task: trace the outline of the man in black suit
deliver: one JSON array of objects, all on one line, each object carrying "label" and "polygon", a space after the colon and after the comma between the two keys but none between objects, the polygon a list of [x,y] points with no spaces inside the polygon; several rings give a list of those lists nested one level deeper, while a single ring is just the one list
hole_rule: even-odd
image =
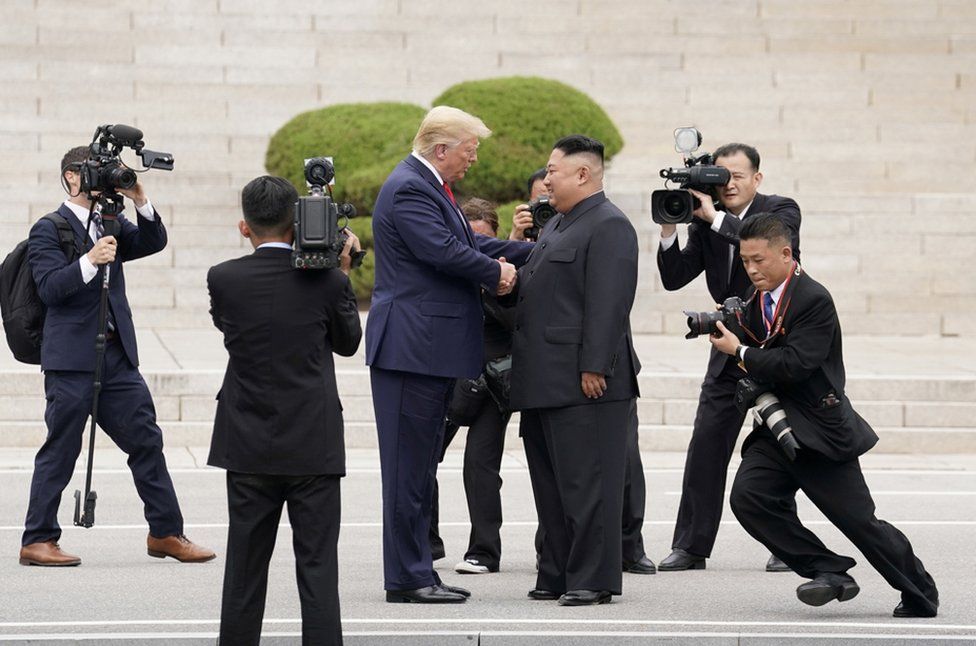
[{"label": "man in black suit", "polygon": [[799,575],[812,580],[797,587],[798,599],[816,607],[833,600],[846,601],[857,595],[859,587],[846,571],[855,565],[854,559],[831,552],[798,518],[794,501],[799,488],[850,541],[903,597],[893,612],[895,617],[935,617],[939,596],[934,582],[916,556],[908,539],[897,528],[876,518],[874,505],[857,458],[874,446],[878,438],[868,424],[855,412],[844,391],[846,378],[843,361],[841,329],[830,292],[802,271],[793,257],[789,228],[774,214],[756,214],[740,228],[740,256],[754,289],[741,322],[745,345],[720,322],[710,343],[726,356],[736,356],[751,380],[766,386],[777,397],[796,443],[782,448],[785,429],[757,423],[745,441],[741,461],[730,495],[732,510],[745,529]]},{"label": "man in black suit", "polygon": [[345,473],[342,409],[338,394],[332,352],[351,357],[357,349],[362,335],[356,301],[348,279],[350,248],[359,244],[351,233],[341,257],[341,270],[295,270],[290,263],[294,206],[298,198],[295,188],[283,178],[264,176],[247,183],[242,193],[243,218],[238,227],[256,249],[253,254],[211,267],[207,278],[214,324],[223,334],[230,361],[220,391],[208,464],[226,469],[229,517],[227,557],[223,589],[220,632],[221,644],[259,644],[270,561],[283,505],[288,504],[302,611],[303,643],[342,644],[337,579],[337,545],[340,523],[340,479]]},{"label": "man in black suit", "polygon": [[70,223],[79,257],[69,261],[61,244],[58,227],[47,217],[34,224],[29,236],[28,259],[40,299],[47,308],[41,347],[41,367],[45,376],[47,438],[36,455],[19,563],[38,566],[77,566],[82,559],[59,549],[61,529],[56,516],[63,491],[69,482],[82,446],[82,434],[91,415],[102,275],[110,270],[107,329],[97,423],[128,456],[127,461],[148,522],[147,553],[159,559],[168,556],[183,562],[206,562],[216,557],[213,551],[190,542],[183,533],[183,518],[163,452],[163,439],[150,392],[140,372],[135,330],[125,288],[124,263],[157,253],[167,245],[167,234],[159,213],[153,208],[140,182],[118,192],[133,201],[135,208],[135,223],[123,214],[119,214],[117,235],[108,235],[102,222],[92,214],[93,199],[81,190],[81,170],[89,155],[89,147],[82,146],[69,149],[61,161],[61,179],[70,196],[53,215]]},{"label": "man in black suit", "polygon": [[638,389],[636,375],[639,368],[630,333],[629,316],[636,290],[638,249],[636,233],[628,218],[603,193],[603,144],[588,137],[574,134],[557,142],[548,162],[546,180],[552,206],[560,213],[546,225],[526,265],[519,271],[516,319],[513,340],[511,408],[522,411],[520,430],[523,437],[540,526],[544,534],[536,586],[528,595],[535,600],[558,599],[561,605],[589,605],[609,602],[613,594],[621,595],[621,518],[629,418]]},{"label": "man in black suit", "polygon": [[[794,200],[774,195],[766,196],[757,192],[763,178],[758,151],[751,146],[734,142],[718,148],[714,153],[716,164],[730,170],[730,181],[717,189],[718,200],[725,210],[716,210],[711,197],[692,190],[702,206],[694,212],[696,220],[688,226],[688,238],[684,248],[679,248],[675,225],[662,225],[658,264],[663,285],[669,291],[681,289],[704,271],[709,292],[715,303],[722,303],[729,297],[742,295],[749,285],[749,280],[737,259],[739,230],[752,214],[764,211],[774,213],[790,229],[795,259],[799,260],[800,209]],[[736,384],[743,375],[735,362],[713,349],[702,386],[691,439],[686,458],[681,498],[673,537],[671,554],[658,564],[659,571],[703,569],[713,547],[721,519],[728,464],[745,417],[732,402]],[[772,557],[766,565],[767,571],[788,571],[788,567]]]}]

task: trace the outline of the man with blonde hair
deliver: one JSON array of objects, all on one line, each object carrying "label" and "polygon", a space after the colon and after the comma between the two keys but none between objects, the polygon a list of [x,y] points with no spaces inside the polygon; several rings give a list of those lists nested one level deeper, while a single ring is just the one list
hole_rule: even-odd
[{"label": "man with blonde hair", "polygon": [[386,599],[390,602],[461,603],[470,595],[465,589],[442,585],[433,567],[428,536],[434,480],[443,439],[445,414],[455,378],[476,378],[482,370],[483,324],[480,288],[503,294],[512,290],[516,276],[515,264],[523,262],[532,247],[530,243],[503,241],[474,233],[458,208],[450,183],[460,180],[477,158],[478,141],[492,133],[480,119],[455,108],[438,105],[426,115],[414,139],[413,150],[391,173],[378,194],[372,222],[376,263],[375,283],[366,332],[366,347],[380,450],[384,521],[383,544]]}]

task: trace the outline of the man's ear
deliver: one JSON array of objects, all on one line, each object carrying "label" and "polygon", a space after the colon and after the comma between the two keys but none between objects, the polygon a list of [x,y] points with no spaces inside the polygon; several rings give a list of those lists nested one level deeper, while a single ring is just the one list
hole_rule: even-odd
[{"label": "man's ear", "polygon": [[763,175],[761,171],[757,171],[755,174],[755,183],[758,188],[759,184],[760,186],[763,179]]},{"label": "man's ear", "polygon": [[249,238],[252,236],[252,232],[245,220],[240,220],[238,225],[239,231],[244,238]]},{"label": "man's ear", "polygon": [[578,185],[582,185],[587,183],[590,179],[592,174],[588,166],[582,165],[577,172]]}]

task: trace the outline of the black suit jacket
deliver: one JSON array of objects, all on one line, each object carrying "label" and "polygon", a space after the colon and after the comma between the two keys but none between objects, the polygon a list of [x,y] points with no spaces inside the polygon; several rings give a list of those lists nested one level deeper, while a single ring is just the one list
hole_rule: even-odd
[{"label": "black suit jacket", "polygon": [[357,350],[362,334],[356,303],[348,278],[338,270],[297,270],[290,267],[290,251],[282,248],[261,248],[250,255],[211,267],[207,277],[214,325],[222,331],[229,360],[218,403],[208,464],[237,472],[276,475],[345,475],[342,409],[338,396],[332,352],[349,357]]},{"label": "black suit jacket", "polygon": [[[636,233],[627,216],[611,203],[601,191],[580,202],[568,214],[560,214],[545,227],[525,266],[519,270],[515,328],[513,333],[511,403],[515,410],[570,406],[628,399],[638,395],[636,376],[640,366],[633,348],[629,318],[636,291],[638,247]],[[584,371],[606,375],[607,392],[597,400],[587,399],[581,389],[581,375]]]},{"label": "black suit jacket", "polygon": [[[684,248],[679,248],[677,242],[664,252],[659,248],[657,260],[663,286],[668,291],[679,290],[696,278],[704,271],[709,292],[715,303],[720,304],[732,296],[741,296],[750,288],[751,283],[738,257],[739,249],[738,231],[742,224],[742,220],[727,214],[718,233],[712,230],[709,224],[696,218],[688,227],[688,239]],[[794,259],[800,260],[800,233],[801,215],[798,205],[792,198],[757,193],[744,218],[763,212],[776,213],[791,231]],[[709,360],[708,373],[715,378],[725,366],[728,356],[713,349]],[[730,274],[729,265],[729,246],[734,254]]]},{"label": "black suit jacket", "polygon": [[[845,393],[846,375],[843,361],[841,328],[831,296],[825,287],[802,272],[795,276],[781,296],[783,315],[782,331],[767,342],[764,348],[751,348],[745,351],[744,365],[750,377],[773,385],[773,391],[780,399],[797,440],[803,446],[838,462],[851,460],[869,450],[879,440],[873,430],[854,410]],[[758,339],[765,337],[759,300],[757,296],[746,310],[745,323]],[[751,340],[745,339],[745,345],[756,345]],[[752,434],[769,432],[758,428]],[[746,439],[746,446],[755,437]]]}]

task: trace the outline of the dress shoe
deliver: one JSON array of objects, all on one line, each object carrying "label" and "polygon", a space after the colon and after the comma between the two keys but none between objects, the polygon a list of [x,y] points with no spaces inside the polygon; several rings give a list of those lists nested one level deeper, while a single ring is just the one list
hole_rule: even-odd
[{"label": "dress shoe", "polygon": [[645,555],[635,562],[624,562],[622,568],[623,572],[646,575],[656,574],[657,569],[654,563]]},{"label": "dress shoe", "polygon": [[771,554],[765,566],[765,572],[790,572],[791,568],[774,555]]},{"label": "dress shoe", "polygon": [[920,610],[912,606],[907,606],[903,600],[896,607],[893,612],[893,617],[898,618],[929,618],[937,616],[937,610]]},{"label": "dress shoe", "polygon": [[157,558],[164,558],[168,556],[185,563],[196,563],[209,561],[215,558],[216,554],[212,550],[196,545],[182,534],[161,538],[154,537],[150,534],[147,538],[147,551],[150,556]]},{"label": "dress shoe", "polygon": [[456,594],[458,594],[468,599],[471,595],[470,591],[462,587],[446,585],[442,583],[439,583],[438,586],[444,590]]},{"label": "dress shoe", "polygon": [[705,569],[706,565],[706,561],[705,557],[693,555],[684,550],[679,548],[675,548],[670,555],[660,562],[657,569],[660,571],[679,571],[693,569]]},{"label": "dress shoe", "polygon": [[797,598],[804,603],[814,606],[821,606],[835,599],[842,602],[852,599],[859,593],[859,587],[853,578],[845,573],[821,573],[811,581],[801,584],[797,589]]},{"label": "dress shoe", "polygon": [[390,590],[386,591],[386,601],[390,603],[426,603],[430,604],[439,603],[464,603],[467,597],[460,593],[453,592],[446,587],[441,585],[434,585],[412,590]]},{"label": "dress shoe", "polygon": [[603,590],[599,591],[583,590],[569,590],[558,599],[559,605],[566,606],[577,606],[596,605],[610,603],[612,596],[610,592]]},{"label": "dress shoe", "polygon": [[559,599],[561,595],[559,593],[551,591],[539,589],[531,589],[527,595],[529,599],[540,601],[551,601]]},{"label": "dress shoe", "polygon": [[79,557],[63,552],[55,540],[34,543],[21,547],[19,561],[21,565],[31,565],[53,567],[78,566],[82,562]]}]

